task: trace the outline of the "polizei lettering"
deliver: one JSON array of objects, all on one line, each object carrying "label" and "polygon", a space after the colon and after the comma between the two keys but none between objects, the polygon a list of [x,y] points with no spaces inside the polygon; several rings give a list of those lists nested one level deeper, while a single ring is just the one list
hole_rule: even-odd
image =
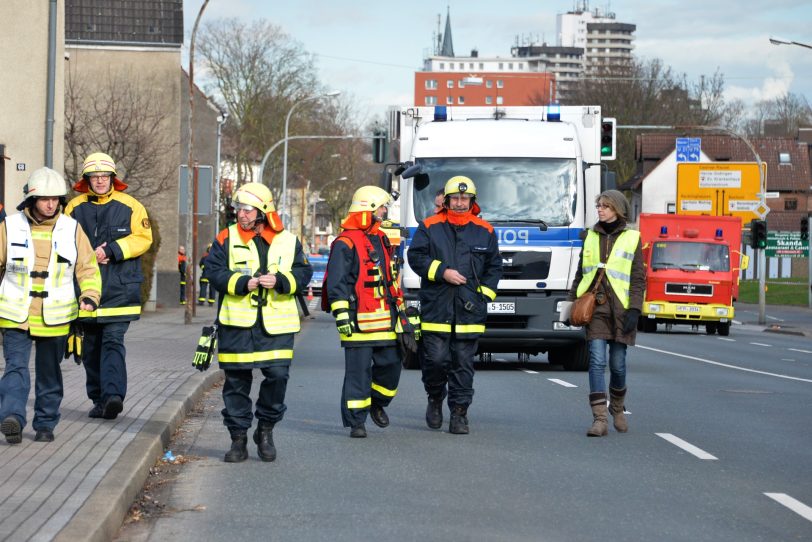
[{"label": "polizei lettering", "polygon": [[501,245],[528,244],[530,235],[528,229],[497,228],[496,231],[499,244]]}]

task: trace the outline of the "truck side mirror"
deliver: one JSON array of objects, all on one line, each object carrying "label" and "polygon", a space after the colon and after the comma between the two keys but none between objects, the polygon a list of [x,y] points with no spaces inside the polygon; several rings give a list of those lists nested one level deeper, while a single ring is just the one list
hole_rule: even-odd
[{"label": "truck side mirror", "polygon": [[415,176],[414,181],[414,187],[416,191],[421,191],[427,188],[430,184],[430,178],[428,174],[420,173]]}]

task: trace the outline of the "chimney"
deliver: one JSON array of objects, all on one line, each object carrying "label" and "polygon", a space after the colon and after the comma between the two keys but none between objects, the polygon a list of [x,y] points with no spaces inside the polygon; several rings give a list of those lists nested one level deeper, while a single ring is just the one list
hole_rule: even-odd
[{"label": "chimney", "polygon": [[478,50],[476,49],[472,49],[471,52],[471,57],[474,58],[478,58]]}]

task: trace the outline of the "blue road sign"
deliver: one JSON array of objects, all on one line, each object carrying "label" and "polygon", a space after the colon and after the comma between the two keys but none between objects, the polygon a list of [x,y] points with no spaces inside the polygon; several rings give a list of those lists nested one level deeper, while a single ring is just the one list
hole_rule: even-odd
[{"label": "blue road sign", "polygon": [[701,146],[701,138],[676,138],[676,162],[700,162]]}]

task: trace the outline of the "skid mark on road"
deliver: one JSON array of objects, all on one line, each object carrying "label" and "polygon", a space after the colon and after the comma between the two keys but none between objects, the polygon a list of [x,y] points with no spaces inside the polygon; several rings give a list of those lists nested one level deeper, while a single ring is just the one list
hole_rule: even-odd
[{"label": "skid mark on road", "polygon": [[767,496],[786,507],[800,515],[806,519],[812,522],[812,508],[784,493],[763,493]]},{"label": "skid mark on road", "polygon": [[702,358],[673,352],[655,348],[639,345],[635,347],[664,354],[692,360],[713,365],[742,371],[785,379],[803,382],[812,383],[812,379],[803,378],[757,370],[723,363]]},{"label": "skid mark on road", "polygon": [[707,460],[718,460],[718,458],[705,451],[670,433],[654,433],[658,436],[700,459]]}]

